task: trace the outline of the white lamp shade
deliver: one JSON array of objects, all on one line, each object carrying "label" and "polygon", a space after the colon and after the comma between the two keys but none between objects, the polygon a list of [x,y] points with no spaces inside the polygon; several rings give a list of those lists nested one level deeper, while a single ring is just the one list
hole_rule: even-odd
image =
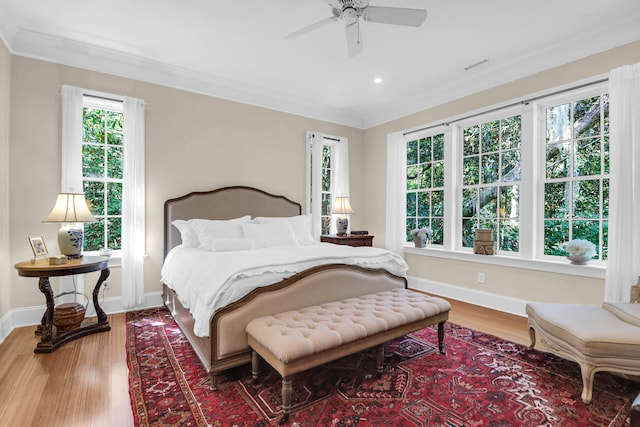
[{"label": "white lamp shade", "polygon": [[332,214],[353,214],[354,212],[350,204],[348,197],[336,197],[332,210]]},{"label": "white lamp shade", "polygon": [[97,221],[89,209],[83,193],[59,193],[54,207],[50,213],[42,222],[67,223],[76,223],[93,222]]}]

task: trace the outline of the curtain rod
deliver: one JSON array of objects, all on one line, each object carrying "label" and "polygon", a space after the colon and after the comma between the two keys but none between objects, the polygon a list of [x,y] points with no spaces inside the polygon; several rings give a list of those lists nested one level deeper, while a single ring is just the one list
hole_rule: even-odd
[{"label": "curtain rod", "polygon": [[[340,139],[334,137],[323,135],[323,138],[326,139],[331,140],[336,142],[340,142]],[[312,136],[315,137],[315,133],[313,133]]]},{"label": "curtain rod", "polygon": [[608,81],[608,78],[604,78],[594,81],[574,86],[542,95],[498,107],[461,117],[450,121],[432,125],[403,133],[403,137],[415,133],[443,126],[448,126],[452,123],[462,121],[482,115],[509,108],[519,105],[527,105],[534,101],[552,96],[579,89],[603,83]]}]

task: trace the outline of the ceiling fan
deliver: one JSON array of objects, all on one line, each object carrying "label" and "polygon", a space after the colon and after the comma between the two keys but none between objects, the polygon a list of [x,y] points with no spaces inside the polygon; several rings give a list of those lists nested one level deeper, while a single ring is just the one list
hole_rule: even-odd
[{"label": "ceiling fan", "polygon": [[401,8],[395,7],[369,6],[369,0],[324,0],[331,8],[333,16],[324,19],[285,36],[285,39],[292,39],[331,23],[341,20],[345,22],[345,27],[348,52],[351,57],[355,56],[363,51],[363,46],[359,23],[361,18],[369,22],[399,25],[405,26],[418,27],[424,23],[427,15],[427,11],[423,9]]}]

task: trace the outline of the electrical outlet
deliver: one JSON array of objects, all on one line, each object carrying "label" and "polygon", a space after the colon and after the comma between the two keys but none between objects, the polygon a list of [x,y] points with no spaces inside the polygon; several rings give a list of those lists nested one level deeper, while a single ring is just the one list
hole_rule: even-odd
[{"label": "electrical outlet", "polygon": [[477,276],[477,281],[479,284],[483,284],[485,281],[485,277],[484,273],[480,272],[479,272]]},{"label": "electrical outlet", "polygon": [[107,278],[100,287],[104,290],[110,289],[110,280]]}]

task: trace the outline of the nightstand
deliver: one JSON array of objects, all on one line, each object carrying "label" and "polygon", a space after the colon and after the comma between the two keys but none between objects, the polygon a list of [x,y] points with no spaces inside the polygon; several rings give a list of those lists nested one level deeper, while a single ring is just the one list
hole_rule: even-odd
[{"label": "nightstand", "polygon": [[[60,346],[72,340],[91,334],[111,330],[107,316],[99,304],[98,295],[101,286],[110,274],[107,257],[85,256],[83,258],[70,260],[66,264],[50,265],[46,259],[40,259],[34,262],[28,261],[21,262],[15,265],[19,276],[39,278],[39,289],[44,294],[46,301],[46,310],[35,333],[42,336],[34,351],[36,353],[51,353]],[[48,278],[88,273],[100,270],[100,276],[93,290],[93,302],[97,317],[97,321],[92,322],[84,321],[81,326],[69,331],[58,331],[53,327],[55,305],[53,292]]]},{"label": "nightstand", "polygon": [[357,246],[372,246],[373,235],[358,235],[351,234],[342,236],[334,235],[321,235],[321,242],[331,243],[336,244],[342,245]]}]

